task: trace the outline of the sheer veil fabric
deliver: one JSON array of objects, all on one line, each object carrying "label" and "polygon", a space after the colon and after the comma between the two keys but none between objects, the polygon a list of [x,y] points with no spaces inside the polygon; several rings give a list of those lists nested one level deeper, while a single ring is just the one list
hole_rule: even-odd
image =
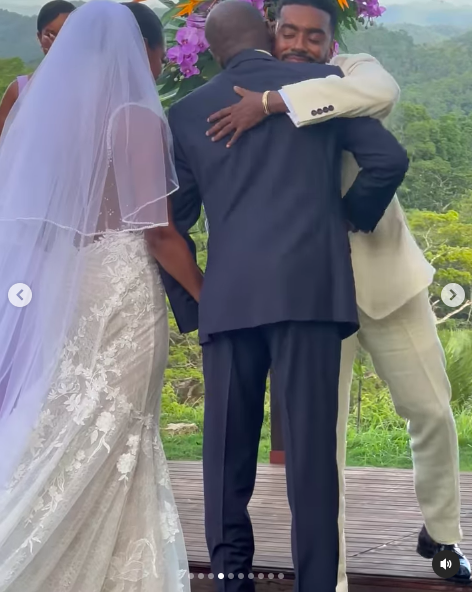
[{"label": "sheer veil fabric", "polygon": [[[107,0],[92,0],[71,14],[49,53],[25,89],[9,119],[0,143],[0,480],[0,592],[191,592],[184,540],[159,433],[159,405],[169,342],[166,301],[156,262],[148,254],[142,229],[168,224],[166,197],[177,188],[170,133],[153,81],[142,36],[130,9]],[[30,286],[33,294],[30,305],[17,309],[8,302],[9,287],[19,282]]]},{"label": "sheer veil fabric", "polygon": [[[142,36],[134,17],[128,8],[107,0],[92,0],[70,16],[49,53],[18,100],[7,121],[0,143],[0,447],[0,489],[6,486],[25,450],[44,403],[71,324],[84,271],[83,255],[97,234],[128,233],[167,223],[166,197],[178,187],[173,161],[172,138],[153,80]],[[34,295],[26,308],[15,308],[8,300],[8,290],[16,283],[28,284]]]}]

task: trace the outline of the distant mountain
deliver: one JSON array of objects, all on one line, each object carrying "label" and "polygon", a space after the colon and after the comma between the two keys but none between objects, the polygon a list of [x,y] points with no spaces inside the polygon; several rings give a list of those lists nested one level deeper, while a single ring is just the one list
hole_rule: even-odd
[{"label": "distant mountain", "polygon": [[472,5],[459,5],[441,0],[431,0],[427,2],[413,2],[405,4],[389,5],[383,16],[381,17],[380,22],[387,25],[394,24],[406,23],[423,26],[438,25],[456,27],[463,30],[472,28]]},{"label": "distant mountain", "polygon": [[[27,64],[36,64],[43,57],[37,39],[36,16],[39,9],[36,6],[36,12],[30,16],[21,15],[16,12],[7,10],[0,8],[0,59],[18,57]],[[155,4],[155,10],[159,15],[167,9],[157,2]],[[72,2],[77,6],[81,6],[84,2],[80,0]]]},{"label": "distant mountain", "polygon": [[[36,4],[31,3],[31,0],[0,0],[0,9],[2,9],[17,13],[26,16],[36,16],[41,8],[46,2],[48,0],[45,0]],[[146,4],[155,10],[159,15],[159,10],[161,11],[166,10],[165,6],[158,0],[147,0]],[[77,4],[77,1],[72,3]]]},{"label": "distant mountain", "polygon": [[8,2],[8,0],[5,2],[0,2],[0,9],[9,10],[7,11],[13,12],[25,16],[33,16],[37,15],[42,5],[20,5],[14,2]]},{"label": "distant mountain", "polygon": [[344,38],[350,53],[366,52],[376,57],[395,78],[402,89],[402,101],[425,105],[433,117],[454,112],[467,114],[472,113],[472,31],[434,45],[415,45],[411,36],[404,31],[393,31],[383,26],[374,26],[369,29],[351,33]]},{"label": "distant mountain", "polygon": [[462,29],[454,26],[442,25],[422,26],[409,23],[402,23],[400,24],[395,24],[385,25],[387,29],[394,31],[404,31],[411,36],[415,44],[419,45],[424,44],[429,45],[433,45],[460,35],[465,31]]},{"label": "distant mountain", "polygon": [[4,10],[0,10],[0,58],[8,58],[19,57],[26,63],[36,62],[42,56],[36,34],[36,17],[32,16],[23,16],[16,13]]}]

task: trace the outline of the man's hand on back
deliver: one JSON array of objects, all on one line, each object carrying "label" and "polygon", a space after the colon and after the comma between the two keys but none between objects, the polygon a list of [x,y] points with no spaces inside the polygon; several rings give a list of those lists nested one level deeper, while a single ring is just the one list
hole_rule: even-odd
[{"label": "man's hand on back", "polygon": [[[233,133],[227,145],[228,148],[232,146],[244,132],[254,127],[263,121],[267,116],[264,110],[263,99],[263,93],[255,92],[238,87],[234,87],[234,91],[242,98],[239,102],[229,107],[223,109],[213,114],[209,117],[208,122],[214,124],[207,133],[207,136],[211,137],[213,141],[219,141]],[[270,114],[287,113],[287,107],[282,98],[278,92],[270,92],[268,96],[268,106]]]}]

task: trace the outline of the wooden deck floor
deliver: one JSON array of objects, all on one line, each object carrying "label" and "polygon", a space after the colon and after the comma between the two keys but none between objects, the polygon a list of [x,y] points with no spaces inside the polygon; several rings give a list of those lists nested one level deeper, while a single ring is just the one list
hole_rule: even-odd
[{"label": "wooden deck floor", "polygon": [[[422,590],[472,592],[472,588],[450,584],[436,577],[429,561],[418,557],[415,552],[417,538],[422,521],[414,493],[411,470],[347,469],[347,515],[346,526],[348,569],[350,592],[377,592]],[[293,576],[290,548],[290,515],[286,496],[284,467],[260,464],[255,492],[250,507],[255,532],[256,548],[254,571],[265,575],[266,590],[290,590],[289,581]],[[201,464],[197,462],[170,462],[172,482],[186,540],[191,568],[195,578],[209,571],[209,560],[204,538],[202,473]],[[464,540],[460,546],[472,559],[472,474],[463,474],[461,481]],[[200,576],[191,590],[213,590],[213,582],[204,583],[208,576]],[[279,573],[283,575],[283,582],[277,579]],[[274,579],[269,580],[268,575],[274,573]]]}]

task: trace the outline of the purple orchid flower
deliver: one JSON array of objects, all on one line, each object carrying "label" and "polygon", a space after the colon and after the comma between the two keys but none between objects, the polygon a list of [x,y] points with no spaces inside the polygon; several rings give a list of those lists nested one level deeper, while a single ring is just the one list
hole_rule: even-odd
[{"label": "purple orchid flower", "polygon": [[180,64],[180,69],[185,78],[188,78],[192,76],[197,75],[200,73],[199,69],[194,65],[195,63],[196,62],[192,63],[191,62],[186,60]]},{"label": "purple orchid flower", "polygon": [[194,46],[186,46],[176,45],[168,50],[167,55],[168,59],[174,63],[181,65],[183,63],[191,63],[192,65],[196,63],[198,59],[197,52],[197,48]]},{"label": "purple orchid flower", "polygon": [[197,47],[199,52],[203,52],[206,51],[209,47],[209,45],[206,39],[204,30],[199,28],[195,29],[197,33],[198,39]]},{"label": "purple orchid flower", "polygon": [[372,19],[380,17],[384,13],[386,9],[380,5],[378,0],[356,0],[358,8],[358,14],[360,17],[364,17],[368,19]]},{"label": "purple orchid flower", "polygon": [[175,37],[178,44],[183,46],[187,45],[188,46],[192,46],[197,47],[199,40],[198,30],[195,28],[186,26],[179,29]]}]

